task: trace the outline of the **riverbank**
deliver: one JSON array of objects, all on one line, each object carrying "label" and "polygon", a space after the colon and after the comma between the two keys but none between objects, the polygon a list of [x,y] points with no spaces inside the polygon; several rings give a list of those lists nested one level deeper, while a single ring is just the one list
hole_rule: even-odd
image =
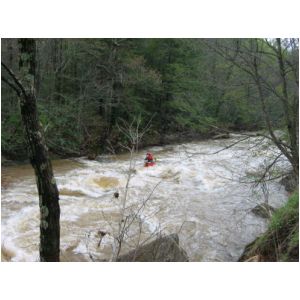
[{"label": "riverbank", "polygon": [[[192,131],[180,132],[176,132],[170,133],[163,135],[158,134],[157,132],[153,132],[141,141],[139,145],[139,149],[143,149],[149,147],[171,145],[179,143],[187,143],[195,141],[202,141],[207,140],[214,137],[218,133],[214,130],[206,133],[201,133]],[[125,152],[125,148],[121,146],[121,142],[119,140],[111,141],[107,140],[107,145],[103,147],[103,152],[97,151],[94,152],[89,149],[84,149],[78,153],[59,152],[51,146],[49,148],[50,160],[61,159],[81,157],[85,156],[92,160],[96,158],[98,155],[105,154],[121,154]],[[18,157],[14,156],[10,156],[9,154],[2,153],[1,158],[1,165],[2,167],[18,165],[27,164],[30,162],[24,154],[23,154]]]},{"label": "riverbank", "polygon": [[295,191],[289,198],[288,202],[274,213],[271,219],[267,232],[251,243],[247,245],[244,252],[238,261],[247,262],[259,261],[264,262],[299,262],[299,192]]},{"label": "riverbank", "polygon": [[[156,131],[150,132],[139,144],[139,150],[141,150],[150,147],[172,145],[183,143],[197,142],[204,141],[211,139],[226,139],[230,137],[229,133],[221,132],[215,129],[206,132],[192,131],[185,131],[169,132],[165,134],[161,134]],[[99,149],[82,149],[77,153],[70,151],[59,149],[59,151],[49,143],[49,154],[51,160],[72,158],[87,157],[91,160],[95,160],[98,155],[113,154],[122,154],[128,150],[124,148],[125,143],[121,141],[119,136],[115,140],[113,136],[111,139],[107,139],[101,150]],[[28,156],[24,151],[17,156],[6,152],[2,152],[1,157],[1,167],[29,164]],[[232,132],[237,134],[246,131],[244,129],[240,130],[232,129]],[[246,132],[253,131],[257,131],[257,128],[248,128]]]}]

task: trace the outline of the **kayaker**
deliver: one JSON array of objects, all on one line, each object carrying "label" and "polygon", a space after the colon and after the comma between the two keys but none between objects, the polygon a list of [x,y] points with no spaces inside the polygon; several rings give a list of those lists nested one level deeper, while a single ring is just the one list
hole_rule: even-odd
[{"label": "kayaker", "polygon": [[153,163],[154,162],[154,158],[152,153],[151,152],[147,152],[145,160],[147,163]]},{"label": "kayaker", "polygon": [[153,166],[155,164],[154,159],[154,157],[152,153],[148,152],[147,153],[145,159],[145,166]]}]

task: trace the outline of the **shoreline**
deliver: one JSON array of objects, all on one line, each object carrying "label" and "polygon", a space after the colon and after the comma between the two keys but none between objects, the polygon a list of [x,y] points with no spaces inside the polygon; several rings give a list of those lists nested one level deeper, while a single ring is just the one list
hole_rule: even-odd
[{"label": "shoreline", "polygon": [[[227,135],[216,130],[206,133],[202,133],[189,131],[181,132],[175,132],[160,136],[154,139],[154,140],[150,138],[148,141],[142,141],[139,145],[139,150],[145,149],[149,147],[162,146],[172,145],[181,143],[185,143],[205,141],[212,139],[219,139],[223,137],[218,137],[218,135]],[[84,151],[78,154],[72,155],[66,153],[62,154],[54,153],[53,151],[49,151],[50,160],[61,159],[69,159],[81,157],[85,156],[91,160],[95,160],[97,156],[102,155],[108,154],[112,154],[112,151],[103,151],[100,153],[95,154],[88,151]],[[23,159],[10,159],[9,156],[2,153],[1,156],[1,168],[6,167],[23,165],[30,164],[29,158]],[[124,154],[125,151],[123,149],[119,144],[115,144],[114,154]],[[230,134],[236,134],[244,132],[249,132],[252,130],[232,130],[232,132],[224,139],[230,138]],[[254,132],[259,130],[253,130]]]}]

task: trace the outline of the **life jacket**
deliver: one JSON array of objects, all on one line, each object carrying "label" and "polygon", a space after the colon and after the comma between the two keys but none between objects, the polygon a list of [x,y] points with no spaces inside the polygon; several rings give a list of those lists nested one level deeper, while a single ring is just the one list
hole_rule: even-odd
[{"label": "life jacket", "polygon": [[154,159],[153,155],[151,153],[147,153],[146,157],[147,161],[153,161]]}]

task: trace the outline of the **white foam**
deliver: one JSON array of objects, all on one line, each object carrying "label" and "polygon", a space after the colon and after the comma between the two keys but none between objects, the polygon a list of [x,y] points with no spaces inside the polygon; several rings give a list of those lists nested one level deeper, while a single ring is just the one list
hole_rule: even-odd
[{"label": "white foam", "polygon": [[[230,179],[245,174],[246,170],[257,168],[272,152],[263,150],[258,154],[250,152],[246,149],[255,142],[247,142],[214,155],[206,155],[200,154],[188,157],[185,151],[192,153],[211,153],[223,148],[225,144],[233,141],[229,140],[225,142],[209,141],[172,146],[173,150],[164,152],[165,147],[154,147],[150,149],[156,157],[155,151],[162,151],[159,155],[159,160],[154,167],[144,168],[144,153],[140,153],[136,158],[135,168],[136,172],[132,175],[127,202],[127,206],[134,205],[138,206],[152,193],[152,197],[141,214],[143,221],[150,232],[155,232],[162,224],[171,232],[178,229],[184,221],[196,222],[197,226],[191,227],[195,232],[186,232],[180,238],[186,247],[192,259],[199,256],[196,252],[201,250],[203,259],[211,259],[217,257],[228,257],[222,245],[224,240],[235,243],[245,243],[264,227],[265,223],[253,216],[242,219],[237,227],[237,217],[250,207],[254,198],[251,193],[250,186],[238,184]],[[61,236],[61,244],[65,247],[81,240],[73,252],[85,254],[87,250],[83,233],[100,225],[105,227],[106,222],[101,213],[118,215],[123,199],[129,165],[129,160],[109,161],[110,157],[103,157],[104,163],[89,160],[82,158],[76,160],[83,165],[56,177],[59,189],[67,191],[61,194],[61,220],[64,225],[72,228],[64,231],[67,236]],[[25,182],[20,181],[2,193],[2,232],[3,241],[15,254],[14,260],[36,260],[37,254],[37,247],[26,248],[30,239],[38,240],[39,229],[38,224],[39,218],[38,197],[34,180],[30,181]],[[270,185],[270,198],[277,208],[286,200],[286,192],[276,183]],[[102,177],[111,177],[117,179],[118,183],[110,187],[102,187],[94,181]],[[119,199],[114,199],[113,194],[117,189],[120,194]],[[230,247],[230,255],[234,255],[235,247]],[[103,245],[110,244],[110,240],[103,239]],[[282,161],[280,166],[285,167],[287,161]],[[13,207],[14,203],[18,203],[18,207]],[[261,197],[254,201],[261,201]],[[154,191],[154,187],[160,183]],[[256,193],[260,197],[262,193]],[[74,232],[70,236],[73,227]]]}]

